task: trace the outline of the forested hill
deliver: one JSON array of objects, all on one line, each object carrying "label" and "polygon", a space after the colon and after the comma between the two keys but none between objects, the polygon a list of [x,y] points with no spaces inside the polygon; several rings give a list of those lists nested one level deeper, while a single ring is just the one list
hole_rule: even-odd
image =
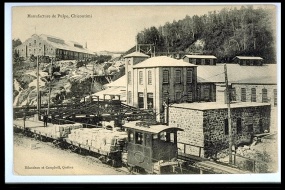
[{"label": "forested hill", "polygon": [[147,44],[155,44],[156,52],[174,52],[193,53],[212,54],[218,57],[221,62],[229,62],[234,56],[238,55],[259,56],[263,57],[266,63],[275,63],[276,58],[275,45],[275,21],[274,12],[268,9],[262,8],[258,8],[256,9],[251,6],[244,6],[239,9],[236,8],[232,9],[225,8],[218,12],[214,11],[204,15],[200,16],[195,15],[191,17],[187,15],[183,20],[168,22],[163,26],[147,28],[137,34],[138,43]]}]

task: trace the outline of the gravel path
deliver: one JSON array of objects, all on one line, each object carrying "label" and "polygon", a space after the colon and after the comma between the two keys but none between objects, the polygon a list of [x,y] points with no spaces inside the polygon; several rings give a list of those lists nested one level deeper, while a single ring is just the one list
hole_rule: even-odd
[{"label": "gravel path", "polygon": [[17,175],[107,175],[126,175],[126,174],[99,162],[96,158],[89,156],[85,156],[81,155],[57,148],[50,142],[45,142],[37,141],[31,138],[26,137],[19,133],[14,133],[14,174]]}]

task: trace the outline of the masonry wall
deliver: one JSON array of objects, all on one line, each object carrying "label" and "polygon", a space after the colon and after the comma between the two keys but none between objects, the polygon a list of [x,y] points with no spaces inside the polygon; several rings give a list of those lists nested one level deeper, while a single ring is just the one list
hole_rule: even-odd
[{"label": "masonry wall", "polygon": [[[237,108],[231,108],[232,129],[233,145],[239,146],[237,145],[244,143],[250,143],[252,139],[252,135],[255,134],[263,133],[265,130],[270,131],[270,119],[271,107],[269,104],[264,106],[249,107]],[[203,116],[204,145],[205,157],[213,156],[220,151],[228,148],[229,136],[225,130],[225,119],[227,119],[227,109],[220,109],[216,110],[208,110],[204,111]],[[241,120],[241,131],[239,134],[237,131],[237,121],[239,117]],[[252,126],[253,130],[251,133],[250,126]]]},{"label": "masonry wall", "polygon": [[[241,102],[241,88],[245,88],[246,90],[246,102],[251,102],[251,89],[254,88],[256,89],[256,102],[262,103],[262,89],[267,89],[267,91],[268,103],[269,103],[273,106],[277,106],[277,102],[274,101],[274,89],[277,89],[277,85],[272,84],[270,85],[262,84],[264,85],[256,84],[232,84],[232,88],[235,88],[236,101]],[[277,101],[277,98],[276,99]]]},{"label": "masonry wall", "polygon": [[202,149],[201,150],[200,154],[203,158],[204,154],[203,148],[198,148],[200,147],[204,147],[203,121],[203,112],[198,110],[193,110],[173,107],[169,107],[169,126],[182,128],[185,131],[179,131],[177,136],[178,148],[180,148],[180,151],[185,152],[183,153],[199,156],[199,149]]}]

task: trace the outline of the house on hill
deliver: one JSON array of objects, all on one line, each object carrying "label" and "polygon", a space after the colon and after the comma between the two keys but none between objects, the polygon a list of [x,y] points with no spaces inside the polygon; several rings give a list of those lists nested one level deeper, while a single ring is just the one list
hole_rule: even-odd
[{"label": "house on hill", "polygon": [[239,64],[240,65],[247,66],[245,65],[250,66],[248,65],[253,66],[259,66],[263,65],[263,58],[259,57],[247,56],[237,56],[233,58],[233,60],[234,62]]},{"label": "house on hill", "polygon": [[186,62],[191,63],[197,65],[216,65],[217,59],[218,58],[213,55],[185,55],[182,59]]}]

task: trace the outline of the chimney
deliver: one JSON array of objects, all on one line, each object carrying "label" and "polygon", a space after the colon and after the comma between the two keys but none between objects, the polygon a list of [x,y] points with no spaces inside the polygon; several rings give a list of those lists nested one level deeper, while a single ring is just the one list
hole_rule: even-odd
[{"label": "chimney", "polygon": [[85,48],[87,49],[87,41],[85,44]]},{"label": "chimney", "polygon": [[227,98],[226,85],[224,84],[219,84],[221,85],[216,85],[216,102],[221,103],[227,104]]}]

